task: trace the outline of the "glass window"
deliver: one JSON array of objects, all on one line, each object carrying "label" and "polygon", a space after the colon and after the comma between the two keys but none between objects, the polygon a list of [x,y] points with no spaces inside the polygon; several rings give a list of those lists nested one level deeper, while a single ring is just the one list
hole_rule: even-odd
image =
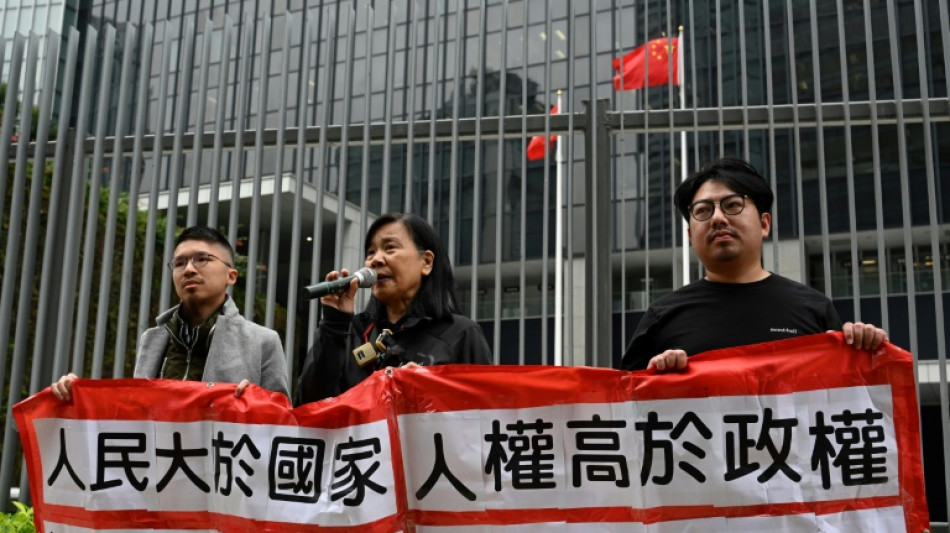
[{"label": "glass window", "polygon": [[597,52],[614,54],[616,44],[613,40],[613,16],[610,14],[598,13],[595,17],[595,22],[597,34],[595,37],[596,41],[596,48]]},{"label": "glass window", "polygon": [[387,56],[383,55],[377,55],[372,58],[371,63],[372,74],[371,79],[371,91],[376,92],[385,90],[389,83],[386,67]]},{"label": "glass window", "polygon": [[509,69],[522,66],[524,63],[523,53],[524,43],[524,34],[523,29],[518,28],[508,30],[506,50],[507,52],[506,62]]},{"label": "glass window", "polygon": [[[528,20],[529,24],[544,23],[546,19],[547,5],[549,3],[534,3],[528,2]],[[556,4],[566,4],[566,2],[556,2]]]},{"label": "glass window", "polygon": [[17,18],[14,13],[8,13],[4,22],[4,31],[3,35],[8,36],[11,40],[7,42],[9,42],[11,51],[12,51],[12,38],[17,29],[16,26]]},{"label": "glass window", "polygon": [[50,22],[47,18],[47,7],[43,6],[44,7],[36,7],[33,12],[32,21],[32,31],[40,35],[45,34]]},{"label": "glass window", "polygon": [[490,32],[500,31],[502,27],[504,14],[503,7],[502,5],[493,5],[487,7],[486,13],[487,21],[487,31]]},{"label": "glass window", "polygon": [[479,7],[466,9],[464,22],[465,26],[465,36],[475,36],[479,35],[481,24],[481,11]]},{"label": "glass window", "polygon": [[361,94],[365,92],[366,78],[365,79],[366,59],[361,58],[352,62],[352,80],[351,92],[354,94]]},{"label": "glass window", "polygon": [[590,16],[578,16],[575,20],[573,27],[574,33],[571,37],[574,47],[575,57],[587,55],[590,53]]},{"label": "glass window", "polygon": [[372,45],[371,49],[373,54],[385,54],[387,51],[389,46],[388,39],[388,28],[384,27],[383,28],[374,30],[372,38]]},{"label": "glass window", "polygon": [[449,42],[454,42],[457,32],[457,15],[453,12],[447,15],[443,14],[441,35],[445,37]]},{"label": "glass window", "polygon": [[524,2],[521,0],[513,0],[508,5],[508,25],[509,29],[514,28],[522,28],[525,22],[524,9]]},{"label": "glass window", "polygon": [[528,60],[529,64],[536,64],[543,63],[546,57],[549,37],[543,25],[533,25],[528,28]]}]

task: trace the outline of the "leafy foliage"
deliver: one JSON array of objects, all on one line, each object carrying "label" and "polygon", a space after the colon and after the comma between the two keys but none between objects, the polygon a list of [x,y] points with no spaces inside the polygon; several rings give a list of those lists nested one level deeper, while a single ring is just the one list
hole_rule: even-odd
[{"label": "leafy foliage", "polygon": [[6,514],[0,512],[0,533],[36,533],[34,521],[34,513],[32,508],[20,502],[14,501],[13,503],[18,510],[14,513]]}]

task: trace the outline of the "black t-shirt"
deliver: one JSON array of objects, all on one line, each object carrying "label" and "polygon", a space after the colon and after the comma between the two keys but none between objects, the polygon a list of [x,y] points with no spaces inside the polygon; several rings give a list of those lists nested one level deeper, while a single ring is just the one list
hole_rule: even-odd
[{"label": "black t-shirt", "polygon": [[637,370],[646,368],[650,358],[668,349],[683,349],[688,356],[716,349],[765,342],[841,329],[842,323],[830,300],[816,290],[773,273],[759,282],[737,284],[712,282],[702,279],[686,286],[658,300],[647,310],[622,358],[621,369]]}]

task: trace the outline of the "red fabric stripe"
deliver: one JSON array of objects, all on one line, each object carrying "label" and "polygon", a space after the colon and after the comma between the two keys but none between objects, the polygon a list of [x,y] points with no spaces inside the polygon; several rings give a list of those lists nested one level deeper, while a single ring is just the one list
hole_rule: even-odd
[{"label": "red fabric stripe", "polygon": [[369,336],[371,332],[375,326],[375,322],[373,322],[366,328],[362,334],[362,339],[363,337],[364,342],[370,342]]},{"label": "red fabric stripe", "polygon": [[[473,524],[492,525],[551,522],[583,523],[587,522],[652,524],[657,522],[722,517],[734,518],[804,514],[824,515],[850,511],[900,506],[902,502],[898,496],[806,503],[727,507],[699,506],[668,507],[645,509],[610,507],[575,509],[523,509],[489,510],[482,512],[410,512],[403,515],[409,523],[431,526],[447,526]],[[403,527],[403,521],[396,515],[371,523],[354,526],[325,526],[256,520],[209,512],[160,512],[143,510],[127,511],[92,511],[62,506],[48,506],[46,519],[53,522],[88,528],[110,529],[134,527],[146,528],[193,529],[216,529],[230,531],[265,531],[278,533],[313,532],[384,532],[395,531]]]},{"label": "red fabric stripe", "polygon": [[[841,333],[827,333],[782,341],[709,352],[691,357],[687,372],[658,374],[653,371],[619,372],[614,370],[581,367],[569,369],[547,366],[477,366],[457,365],[433,368],[426,372],[417,372],[412,369],[394,369],[393,376],[403,398],[401,413],[409,413],[500,408],[526,408],[567,403],[599,403],[727,396],[787,394],[802,391],[886,384],[895,377],[903,374],[912,376],[910,354],[892,345],[873,356],[845,345]],[[837,356],[836,351],[852,352],[852,357]],[[497,392],[486,396],[485,386]],[[836,354],[829,357],[814,357],[826,353]],[[768,379],[780,373],[783,379]]]},{"label": "red fabric stripe", "polygon": [[223,531],[264,531],[278,533],[316,532],[327,533],[361,532],[374,533],[384,533],[397,531],[403,528],[401,520],[396,515],[372,523],[355,526],[326,526],[257,520],[210,512],[178,512],[141,510],[127,511],[93,511],[63,506],[49,505],[43,519],[57,523],[93,529],[157,528],[162,529],[215,529]]},{"label": "red fabric stripe", "polygon": [[621,523],[633,522],[647,524],[669,521],[722,517],[737,518],[763,516],[781,516],[799,514],[810,514],[823,515],[850,511],[901,506],[902,502],[898,496],[853,500],[728,507],[702,506],[673,506],[643,509],[616,507],[590,507],[582,509],[566,509],[550,508],[546,509],[490,510],[482,512],[452,512],[418,511],[411,513],[415,524],[433,526],[444,526],[468,524],[505,525],[525,523],[554,522],[581,523],[588,522]]}]

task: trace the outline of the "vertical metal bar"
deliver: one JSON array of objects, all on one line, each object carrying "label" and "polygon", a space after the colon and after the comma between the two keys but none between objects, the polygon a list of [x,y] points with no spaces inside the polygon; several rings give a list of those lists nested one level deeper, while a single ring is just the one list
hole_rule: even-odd
[{"label": "vertical metal bar", "polygon": [[[481,216],[482,140],[481,126],[483,111],[484,76],[484,61],[478,61],[476,92],[476,114],[474,157],[472,229],[472,259],[470,288],[471,286],[471,318],[477,321],[478,265],[480,236],[479,223]],[[479,0],[479,57],[484,57],[486,22],[486,0]],[[494,364],[500,363],[500,354],[493,352]],[[495,331],[492,335],[497,336],[501,332]]]},{"label": "vertical metal bar", "polygon": [[[214,144],[213,148],[210,193],[208,204],[208,226],[216,229],[217,225],[223,158],[223,135],[225,127],[226,106],[228,95],[228,81],[231,57],[231,47],[230,43],[232,27],[231,18],[226,14],[222,30],[221,43],[219,55],[219,76],[217,84],[217,94]],[[242,132],[237,132],[236,137],[240,137]]]},{"label": "vertical metal bar", "polygon": [[[366,0],[366,26],[365,41],[366,55],[364,67],[364,109],[363,132],[361,154],[361,169],[359,235],[364,235],[368,227],[370,154],[371,150],[370,137],[369,133],[371,120],[372,76],[371,62],[372,58],[372,40],[374,21],[374,10],[372,0]],[[369,294],[365,291],[360,291],[357,296],[357,300],[359,308],[363,307],[368,299]]]},{"label": "vertical metal bar", "polygon": [[499,135],[497,140],[496,157],[495,230],[494,237],[495,243],[494,288],[495,292],[494,307],[494,318],[493,353],[500,355],[501,347],[501,321],[503,289],[501,272],[503,233],[503,219],[505,211],[503,207],[504,198],[503,194],[504,186],[504,128],[507,61],[507,37],[508,11],[507,0],[505,0],[503,7],[501,41],[501,67],[499,71],[499,106],[497,124]]},{"label": "vertical metal bar", "polygon": [[334,268],[338,269],[342,267],[344,243],[344,231],[346,223],[346,201],[348,170],[349,136],[350,125],[352,118],[352,94],[353,60],[355,45],[355,35],[357,18],[355,0],[351,0],[350,7],[347,11],[348,32],[346,39],[346,59],[344,65],[344,85],[342,131],[342,140],[340,148],[338,191],[338,207],[335,236],[335,245]]},{"label": "vertical metal bar", "polygon": [[[548,330],[548,310],[549,264],[550,260],[549,237],[551,233],[550,210],[550,165],[551,155],[550,144],[547,143],[543,163],[544,186],[542,204],[543,208],[542,221],[542,268],[541,285],[542,289],[541,302],[541,351],[540,364],[549,365]],[[551,106],[550,104],[551,86],[552,25],[550,0],[544,2],[545,10],[545,41],[544,92],[548,95],[548,99],[545,103],[545,142],[549,142]],[[527,33],[528,29],[527,2],[524,2],[525,12],[524,16],[525,26],[525,50],[528,42]],[[526,51],[524,55],[523,80],[526,86],[528,80],[527,71],[528,55]],[[555,308],[554,318],[563,324],[563,317],[560,309]],[[556,273],[559,266],[561,255],[560,250],[556,250]],[[563,330],[557,324],[554,329],[557,333]],[[555,283],[562,283],[560,277],[556,276]],[[560,295],[559,288],[555,286],[555,293]],[[561,205],[556,205],[555,209],[560,211]],[[557,354],[554,358],[559,359],[562,354]],[[526,104],[523,104],[524,111],[526,115]],[[522,153],[526,153],[526,143]],[[556,297],[556,304],[561,303]],[[559,108],[559,113],[565,111]],[[556,171],[555,176],[561,175]],[[526,87],[523,91],[526,96]]]},{"label": "vertical metal bar", "polygon": [[797,71],[793,8],[792,3],[786,3],[787,9],[786,13],[787,23],[788,55],[789,93],[791,97],[791,107],[792,111],[794,146],[793,150],[795,163],[796,208],[798,233],[799,263],[799,270],[801,277],[801,281],[806,282],[807,270],[807,259],[805,251],[805,243],[803,178],[801,160],[801,135],[799,117]]},{"label": "vertical metal bar", "polygon": [[880,153],[879,128],[878,120],[875,64],[874,55],[870,0],[864,0],[864,16],[866,67],[868,71],[868,83],[871,123],[871,147],[873,175],[877,249],[878,274],[880,309],[882,320],[882,328],[889,332],[888,294],[889,290],[887,276],[888,267],[886,258],[887,254],[884,238],[884,229],[883,200]]},{"label": "vertical metal bar", "polygon": [[[947,390],[948,378],[946,370],[946,331],[938,329],[943,344],[939,349],[939,355],[940,418],[942,422],[942,435],[944,443],[950,442],[950,418],[948,414],[950,410],[950,401]],[[947,2],[940,2],[939,8],[941,35],[941,41],[943,46],[944,72],[950,72],[950,18]],[[946,444],[943,448],[944,456],[944,487],[950,487],[950,448]],[[934,265],[935,279],[940,279],[942,267],[935,261]],[[946,492],[945,511],[950,514],[950,492]],[[935,287],[935,298],[942,298],[942,291]],[[950,81],[945,78],[947,94],[950,94]],[[933,248],[934,257],[939,257],[939,248]],[[944,323],[943,316],[937,316],[937,324]],[[931,214],[931,221],[936,220]]]},{"label": "vertical metal bar", "polygon": [[[4,454],[2,460],[5,467],[15,459],[18,437],[14,427],[12,407],[22,399],[22,386],[12,386],[22,384],[27,361],[27,353],[31,327],[34,335],[34,343],[39,342],[46,332],[36,328],[29,318],[34,304],[32,296],[36,267],[36,245],[39,239],[41,221],[40,220],[46,165],[46,159],[53,105],[53,99],[60,47],[60,35],[49,29],[46,39],[45,71],[42,80],[42,92],[40,99],[29,201],[26,213],[28,218],[24,242],[23,260],[20,270],[20,284],[13,358],[9,391],[9,399],[4,434]],[[43,365],[42,357],[33,359],[32,364],[30,388],[35,391],[40,387],[40,370]],[[21,501],[28,501],[29,484],[21,474]],[[39,39],[34,33],[37,49],[41,44]],[[9,495],[8,491],[0,491],[2,495]],[[31,105],[22,109],[32,109]],[[36,76],[30,75],[31,81]],[[24,145],[28,138],[23,138]]]},{"label": "vertical metal bar", "polygon": [[[612,160],[616,177],[617,189],[616,196],[619,200],[619,216],[617,217],[619,225],[619,248],[621,264],[620,283],[621,304],[620,317],[620,335],[621,343],[625,343],[627,338],[626,324],[627,320],[627,308],[625,299],[627,292],[627,223],[626,183],[628,174],[625,163],[627,156],[625,141],[624,100],[624,92],[614,91],[614,98],[615,109],[620,115],[620,125],[618,135],[614,137]],[[613,50],[614,56],[618,58],[619,64],[619,72],[624,72],[624,54],[621,41],[625,34],[623,30],[623,4],[618,7],[617,18],[613,21],[612,32],[615,36]],[[681,47],[678,53],[682,53]],[[684,73],[680,73],[681,79]]]},{"label": "vertical metal bar", "polygon": [[[246,173],[247,155],[244,150],[244,135],[248,127],[248,108],[250,100],[251,86],[251,66],[254,60],[253,51],[253,30],[252,23],[249,19],[245,21],[240,54],[234,59],[243,58],[237,82],[238,100],[236,132],[236,140],[233,155],[236,161],[236,167],[231,177],[231,187],[229,211],[228,236],[229,242],[234,246],[237,239],[241,199],[241,185]],[[245,274],[250,278],[254,273],[248,269]]]},{"label": "vertical metal bar", "polygon": [[[576,55],[574,46],[570,46],[568,65],[568,120],[567,155],[564,159],[567,166],[566,179],[564,186],[564,191],[566,204],[564,222],[566,235],[565,242],[566,251],[564,255],[566,263],[565,273],[567,286],[565,290],[566,295],[565,304],[567,323],[565,327],[566,335],[565,345],[570,354],[570,358],[561,359],[570,366],[576,365],[574,339],[574,287],[573,264],[574,259],[573,238],[573,222],[574,188],[573,184],[574,164],[574,113],[575,73]],[[576,0],[569,0],[571,15],[568,26],[568,43],[572,43],[577,33],[575,29],[576,21]]]},{"label": "vertical metal bar", "polygon": [[[931,126],[928,69],[929,55],[924,41],[926,34],[923,21],[924,17],[920,0],[915,0],[914,4],[920,95],[922,107],[924,151],[927,179],[929,227],[934,284],[933,289],[934,295],[937,348],[941,413],[946,413],[948,405],[947,376],[946,329],[940,325],[944,324],[943,289],[939,231],[939,216],[936,202],[937,196],[932,137],[934,132]],[[950,464],[950,445],[942,445],[945,481],[949,476]],[[941,416],[942,423],[942,438],[944,443],[950,442],[950,425],[945,417]],[[945,493],[946,510],[950,510],[950,494]],[[944,54],[950,47],[944,41]],[[945,62],[950,62],[945,55]],[[945,4],[942,9],[946,10]]]},{"label": "vertical metal bar", "polygon": [[[89,126],[90,105],[92,98],[95,58],[98,41],[98,32],[89,26],[86,30],[85,52],[82,64],[83,69],[74,139],[73,160],[70,166],[71,171],[65,181],[71,184],[68,213],[66,226],[67,232],[62,260],[64,265],[74,265],[78,262],[80,239],[82,228],[82,212],[86,185],[85,172],[85,139]],[[76,284],[76,272],[74,268],[66,268],[64,272],[61,289],[57,322],[59,329],[56,339],[53,376],[66,372],[69,344],[71,338]],[[81,366],[77,369],[82,372]]]},{"label": "vertical metal bar", "polygon": [[723,82],[722,69],[723,65],[722,56],[722,17],[721,0],[716,0],[715,4],[716,22],[716,71],[717,113],[718,125],[719,157],[725,156],[723,116],[723,110],[724,106],[723,99]]},{"label": "vertical metal bar", "polygon": [[[688,5],[689,19],[690,51],[691,49],[690,60],[690,79],[695,81],[691,83],[692,89],[692,104],[694,125],[693,138],[694,154],[693,159],[698,166],[700,162],[698,116],[699,101],[697,93],[698,81],[696,66],[696,45],[695,38],[697,25],[695,21],[694,2],[689,0]],[[683,80],[681,76],[681,84]],[[702,267],[700,262],[700,269]]]},{"label": "vertical metal bar", "polygon": [[829,298],[833,297],[833,288],[831,276],[830,245],[827,205],[827,193],[824,142],[824,133],[821,89],[821,67],[819,57],[819,44],[817,24],[817,13],[815,0],[810,0],[809,4],[810,18],[812,64],[816,123],[815,127],[816,139],[819,193],[820,221],[821,226],[823,266],[825,286],[825,293]]},{"label": "vertical metal bar", "polygon": [[[13,36],[8,37],[4,36],[5,37],[0,38],[0,78],[2,78],[3,72],[3,68],[5,61],[6,43],[8,39],[12,40]],[[3,28],[4,21],[4,17],[6,10],[2,10],[4,11],[0,11],[0,28]]]},{"label": "vertical metal bar", "polygon": [[247,274],[244,313],[245,320],[254,321],[254,310],[257,290],[256,286],[258,265],[258,250],[260,239],[260,220],[264,154],[263,137],[267,119],[268,84],[271,57],[272,23],[271,15],[265,15],[263,33],[261,44],[261,64],[259,80],[259,96],[257,110],[257,118],[254,153],[254,166],[253,187],[247,263]]},{"label": "vertical metal bar", "polygon": [[586,201],[585,278],[592,281],[592,286],[585,291],[585,344],[587,353],[591,355],[591,360],[584,363],[609,369],[612,365],[612,328],[611,249],[609,232],[611,217],[609,188],[603,183],[603,176],[609,176],[609,149],[606,121],[607,100],[594,100],[587,103],[586,111],[588,128],[585,133],[586,187]]},{"label": "vertical metal bar", "polygon": [[912,231],[911,202],[907,156],[906,128],[903,105],[903,83],[900,66],[902,63],[899,50],[901,42],[897,32],[896,23],[897,19],[894,6],[890,2],[887,6],[887,14],[894,93],[898,146],[903,232],[908,314],[910,341],[910,351],[914,356],[915,378],[917,370],[917,356],[919,349],[916,314],[916,285],[913,250],[914,244]]},{"label": "vertical metal bar", "polygon": [[748,118],[748,80],[747,65],[746,44],[745,2],[737,2],[738,8],[739,26],[738,30],[740,45],[739,77],[741,89],[741,101],[740,105],[742,116],[743,154],[745,160],[749,162],[750,156],[750,146]]},{"label": "vertical metal bar", "polygon": [[[198,201],[200,181],[202,170],[203,142],[202,138],[205,130],[205,117],[208,93],[208,75],[211,52],[213,25],[210,18],[206,18],[205,23],[199,69],[199,79],[197,91],[197,104],[193,139],[192,170],[190,189],[188,195],[189,201],[186,219],[186,227],[194,226],[198,219]],[[191,86],[183,96],[191,94]]]},{"label": "vertical metal bar", "polygon": [[[13,321],[12,312],[19,248],[19,237],[13,233],[14,224],[18,234],[21,217],[23,191],[20,191],[20,201],[16,197],[16,183],[14,182],[11,207],[10,222],[6,233],[4,273],[0,295],[0,387],[5,383],[7,355],[10,327]],[[6,102],[12,102],[5,109],[15,110],[17,105],[18,90],[20,86],[20,71],[22,64],[26,37],[18,33],[14,35],[14,42],[10,66],[11,75],[7,87]],[[13,136],[13,125],[17,118],[17,113],[4,113],[3,122],[3,136],[0,140],[0,149],[3,156],[4,172],[0,172],[3,181],[0,188],[0,196],[5,199],[9,141]],[[19,160],[19,154],[29,143],[29,138],[20,135],[17,145],[17,160]],[[25,172],[25,165],[16,164],[16,169]],[[35,56],[28,66],[35,63]],[[9,492],[0,492],[1,495]]]},{"label": "vertical metal bar", "polygon": [[[28,150],[32,134],[32,112],[36,81],[36,71],[39,43],[38,35],[30,32],[25,75],[22,95],[17,147],[5,257],[2,305],[0,309],[0,362],[5,368],[9,343],[9,331],[13,318],[11,314],[14,290],[12,284],[17,277],[20,247],[20,234],[24,205]],[[35,234],[32,240],[27,240],[22,275],[20,282],[17,328],[14,337],[14,357],[6,410],[6,422],[4,434],[4,451],[0,468],[0,494],[5,499],[12,484],[14,461],[19,455],[15,450],[18,443],[18,435],[13,429],[12,406],[19,401],[25,355],[25,340],[21,337],[27,333],[29,311],[33,272],[26,272],[26,268],[34,268],[27,261],[28,254],[35,260]],[[34,168],[34,183],[30,198],[32,205],[36,200],[33,216],[38,215],[42,173],[42,165]],[[35,230],[35,222],[28,229]],[[14,90],[8,86],[8,91]]]},{"label": "vertical metal bar", "polygon": [[[528,290],[526,285],[527,237],[527,162],[526,155],[527,139],[526,126],[527,104],[527,87],[528,39],[528,15],[527,2],[522,2],[522,96],[521,101],[522,121],[520,161],[521,165],[520,251],[519,272],[519,354],[518,359],[520,366],[525,364],[525,354],[526,334],[525,329],[526,303],[526,294]],[[541,357],[544,359],[547,349],[545,309],[541,308],[541,323],[542,333],[539,344],[541,350]],[[548,282],[544,274],[540,283],[542,298],[546,296]],[[542,264],[545,271],[547,266],[547,258],[545,252],[542,256]],[[545,179],[544,186],[545,196],[543,202],[547,200],[546,196],[548,184]],[[545,143],[546,151],[549,145]],[[546,93],[549,87],[545,86]],[[542,216],[547,215],[546,210]]]},{"label": "vertical metal bar", "polygon": [[[766,83],[766,104],[768,116],[768,135],[769,167],[768,174],[771,188],[774,193],[778,193],[777,184],[776,151],[774,111],[774,97],[772,83]],[[770,14],[770,5],[769,0],[764,0],[762,4],[764,39],[766,79],[773,80]],[[780,270],[778,226],[778,219],[779,209],[773,205],[771,231],[773,269],[777,274]]]},{"label": "vertical metal bar", "polygon": [[[184,20],[184,26],[180,40],[183,44],[180,49],[179,60],[176,65],[180,78],[180,84],[178,90],[178,121],[175,128],[172,152],[168,170],[168,199],[163,257],[162,263],[167,264],[171,259],[174,252],[174,243],[177,227],[177,210],[179,198],[179,189],[182,181],[183,163],[183,145],[184,133],[187,128],[193,63],[194,36],[192,19],[189,17]],[[159,309],[163,310],[169,307],[172,280],[170,269],[162,269],[163,274],[159,299]]]},{"label": "vertical metal bar", "polygon": [[[452,134],[450,153],[448,216],[448,252],[454,265],[458,266],[459,251],[457,246],[458,206],[458,187],[459,175],[458,171],[459,139],[458,120],[453,120],[452,125]],[[460,101],[463,95],[461,84],[464,42],[463,35],[463,22],[467,0],[459,0],[456,4],[455,63],[455,69],[453,81],[453,90],[455,94],[452,100],[453,117],[459,117],[460,107]],[[473,301],[476,295],[472,293],[471,297]],[[475,314],[470,317],[475,320]],[[388,158],[384,158],[384,165]]]},{"label": "vertical metal bar", "polygon": [[[297,313],[297,296],[299,284],[299,272],[302,225],[301,219],[304,177],[307,150],[305,130],[307,113],[303,111],[307,107],[310,76],[310,52],[315,21],[314,13],[310,13],[301,19],[304,29],[301,44],[301,66],[297,99],[298,111],[296,161],[297,175],[295,181],[295,193],[293,199],[293,217],[289,272],[286,332],[284,340],[284,351],[291,377],[296,367],[295,332]],[[318,209],[313,216],[317,217],[322,216]]]},{"label": "vertical metal bar", "polygon": [[143,276],[140,297],[136,338],[140,338],[150,320],[150,316],[153,270],[150,266],[154,264],[156,240],[158,208],[158,192],[163,168],[164,156],[163,141],[166,119],[166,104],[168,92],[168,76],[170,68],[171,50],[169,35],[169,25],[167,21],[162,23],[162,27],[159,38],[162,43],[161,69],[159,77],[158,93],[156,102],[155,129],[153,134],[155,141],[152,154],[153,168],[149,193],[148,216],[146,224],[145,247],[143,258]]},{"label": "vertical metal bar", "polygon": [[[681,231],[680,221],[675,206],[671,200],[665,209],[669,216],[670,224],[670,241],[672,254],[671,269],[674,288],[683,286],[688,278],[688,271],[682,268],[682,262],[676,258],[678,253],[681,258],[685,248],[678,249],[677,237],[682,233],[685,241],[685,231]],[[668,139],[669,180],[670,194],[671,199],[678,181],[678,174],[675,164],[677,157],[677,132],[671,128]],[[672,41],[673,29],[671,21],[672,6],[669,0],[667,0],[665,8],[665,46],[669,48]],[[675,105],[673,84],[668,81],[665,86],[667,95],[667,115],[669,123],[673,123]],[[674,68],[673,57],[667,52],[666,61],[667,80],[673,80],[672,72]],[[685,247],[686,242],[680,244]],[[687,163],[682,161],[681,166]],[[678,66],[678,59],[675,66]],[[681,47],[681,42],[677,45]],[[681,53],[681,49],[676,52]]]},{"label": "vertical metal bar", "polygon": [[[58,301],[55,297],[59,291],[53,290],[54,268],[62,263],[62,258],[58,253],[54,255],[54,249],[60,233],[60,206],[68,196],[64,194],[67,184],[63,174],[68,166],[67,141],[69,128],[59,127],[57,133],[50,198],[44,245],[39,296],[41,304],[38,308],[35,328],[38,333],[47,331],[48,316],[57,316]],[[72,95],[75,83],[80,34],[74,27],[70,27],[68,36],[65,69],[62,79],[62,94]],[[42,361],[48,365],[47,344],[52,340],[46,335],[36,335],[33,354],[35,371],[37,361]],[[71,117],[73,98],[60,98],[60,117]],[[31,394],[37,391],[32,389],[34,384],[38,387],[43,380],[41,375],[34,372],[31,381]],[[55,362],[55,352],[51,361]]]},{"label": "vertical metal bar", "polygon": [[854,178],[851,116],[846,46],[845,27],[845,21],[842,4],[838,2],[837,7],[840,74],[844,117],[844,133],[846,172],[850,237],[852,292],[852,302],[854,310],[854,321],[861,321],[860,278],[860,259],[857,240],[857,234],[855,188]]},{"label": "vertical metal bar", "polygon": [[[129,204],[127,214],[123,251],[122,270],[119,303],[118,324],[127,324],[129,318],[133,255],[137,233],[138,210],[137,205],[143,162],[143,147],[145,126],[149,104],[149,82],[152,61],[154,30],[150,22],[145,26],[139,49],[141,55],[136,114],[135,137],[131,163],[132,171],[128,192]],[[124,377],[128,326],[117,328],[113,374],[114,378]],[[148,320],[147,316],[141,314],[138,319],[140,323]],[[143,263],[143,271],[150,270],[150,263]]]},{"label": "vertical metal bar", "polygon": [[[585,313],[587,338],[587,352],[592,358],[586,364],[607,368],[612,367],[612,322],[611,223],[610,180],[610,161],[609,136],[606,126],[606,114],[609,100],[596,99],[596,73],[594,67],[596,63],[592,59],[590,77],[592,88],[592,100],[586,104],[587,128],[585,135],[586,224],[588,237],[585,241],[587,259],[585,269],[587,274],[586,278],[593,281],[593,290],[586,291],[590,305]],[[591,58],[596,57],[596,0],[590,5],[589,28],[589,42]],[[668,92],[673,91],[668,83]]]},{"label": "vertical metal bar", "polygon": [[[9,77],[7,81],[7,89],[4,102],[4,109],[16,110],[18,93],[20,85],[20,76],[25,46],[25,36],[17,32],[13,37],[13,46],[11,53],[9,72]],[[13,137],[15,122],[17,117],[16,113],[4,113],[0,134],[0,161],[9,162],[10,141]],[[3,216],[7,185],[7,172],[0,172],[0,211],[0,220]],[[2,62],[3,56],[0,56],[0,70],[2,70]]]},{"label": "vertical metal bar", "polygon": [[[640,171],[643,178],[643,191],[641,195],[644,206],[644,247],[645,269],[644,280],[646,297],[644,305],[648,307],[652,300],[651,291],[652,287],[651,262],[650,225],[651,221],[650,212],[650,171],[650,128],[649,113],[644,113],[643,153]],[[649,4],[644,4],[643,41],[644,45],[649,42]],[[642,90],[642,94],[637,94],[638,98],[642,98],[641,107],[644,111],[648,109],[647,92]],[[717,18],[717,29],[719,23]]]},{"label": "vertical metal bar", "polygon": [[[131,85],[132,57],[135,53],[136,29],[131,23],[126,28],[115,129],[114,148],[110,172],[111,188],[107,212],[103,251],[100,266],[100,278],[93,352],[93,360],[91,377],[97,379],[102,377],[107,321],[110,309],[109,301],[112,288],[113,255],[116,238],[118,211],[118,202],[123,182],[124,155],[122,151],[122,143],[127,127],[130,106],[128,102]],[[116,326],[117,330],[125,327],[121,321]]]},{"label": "vertical metal bar", "polygon": [[[294,20],[291,12],[285,12],[284,36],[280,85],[278,128],[276,132],[276,152],[271,213],[270,236],[270,248],[268,261],[265,323],[266,327],[273,329],[274,325],[274,315],[277,286],[277,277],[279,270],[279,258],[281,227],[281,198],[283,186],[285,139],[287,119],[287,102],[288,94],[291,37]],[[289,261],[294,262],[295,258],[291,257]],[[262,83],[267,82],[262,77]]]},{"label": "vertical metal bar", "polygon": [[[370,160],[371,147],[369,135],[371,120],[372,78],[372,50],[374,22],[374,8],[371,0],[366,0],[366,29],[365,40],[366,58],[364,66],[364,111],[362,147],[361,156],[361,185],[359,234],[364,235],[368,226]],[[366,295],[364,290],[361,296]]]},{"label": "vertical metal bar", "polygon": [[439,52],[441,45],[441,19],[442,15],[441,10],[442,2],[437,0],[435,4],[435,35],[433,42],[432,72],[430,82],[431,87],[430,118],[430,132],[428,164],[427,218],[430,224],[434,224],[436,217],[435,213],[436,177],[435,167],[436,151],[436,128],[438,92],[440,59]]},{"label": "vertical metal bar", "polygon": [[[88,315],[91,295],[93,271],[97,240],[100,192],[109,106],[109,97],[111,92],[112,69],[114,62],[115,28],[110,25],[106,27],[97,111],[93,162],[90,176],[89,199],[87,207],[82,269],[79,287],[79,298],[73,352],[73,370],[79,375],[83,375],[86,346]],[[92,376],[102,369],[92,368]]]},{"label": "vertical metal bar", "polygon": [[[328,178],[328,151],[327,134],[332,106],[330,98],[335,76],[335,66],[337,32],[339,16],[339,4],[330,4],[335,8],[332,12],[334,16],[327,16],[327,23],[329,36],[324,65],[323,87],[321,112],[322,114],[318,150],[320,167],[316,173],[318,177],[316,207],[316,215],[314,221],[311,279],[315,280],[320,279],[322,256],[322,244],[324,199]],[[314,318],[310,319],[308,334],[308,344],[312,346],[319,300],[313,299],[310,303],[309,316]]]},{"label": "vertical metal bar", "polygon": [[[385,213],[389,211],[389,192],[391,176],[393,104],[393,88],[392,84],[386,84],[385,105],[385,116],[383,158],[383,171],[381,189],[381,202],[380,213]],[[397,4],[391,3],[389,7],[388,33],[387,37],[389,41],[386,65],[386,80],[394,80],[393,72],[395,68],[394,57],[396,44],[395,37],[395,15]],[[454,123],[453,127],[457,129]]]},{"label": "vertical metal bar", "polygon": [[406,112],[406,118],[408,126],[407,137],[405,185],[405,194],[403,211],[407,213],[413,213],[412,203],[413,169],[415,150],[415,120],[416,64],[418,32],[418,8],[415,0],[409,0],[409,11],[412,20],[411,31],[407,32],[410,42],[407,51],[409,81],[408,85],[408,104]]}]

